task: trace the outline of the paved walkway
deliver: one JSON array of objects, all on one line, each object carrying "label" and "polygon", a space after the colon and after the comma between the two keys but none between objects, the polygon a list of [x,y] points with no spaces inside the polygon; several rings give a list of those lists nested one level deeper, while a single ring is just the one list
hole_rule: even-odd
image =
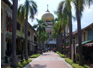
[{"label": "paved walkway", "polygon": [[23,68],[72,68],[70,64],[69,66],[68,62],[67,64],[64,59],[59,57],[59,55],[53,52],[48,52],[44,53],[37,58],[35,59],[30,63],[28,63],[30,64]]}]

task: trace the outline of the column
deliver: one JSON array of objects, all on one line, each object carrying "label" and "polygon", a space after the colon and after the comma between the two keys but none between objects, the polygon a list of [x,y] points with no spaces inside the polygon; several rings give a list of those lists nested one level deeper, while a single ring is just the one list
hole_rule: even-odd
[{"label": "column", "polygon": [[3,15],[2,20],[2,26],[1,24],[2,28],[1,39],[1,62],[3,65],[4,61],[5,54],[6,48],[6,14],[3,8],[2,10],[2,17]]}]

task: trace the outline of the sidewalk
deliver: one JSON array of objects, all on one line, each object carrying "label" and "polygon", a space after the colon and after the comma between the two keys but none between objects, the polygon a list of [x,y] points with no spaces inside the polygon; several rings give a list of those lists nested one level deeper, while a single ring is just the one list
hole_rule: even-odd
[{"label": "sidewalk", "polygon": [[25,67],[23,68],[72,68],[70,64],[66,63],[64,59],[59,57],[59,55],[53,52],[47,52],[45,53],[44,53],[37,58],[35,59]]}]

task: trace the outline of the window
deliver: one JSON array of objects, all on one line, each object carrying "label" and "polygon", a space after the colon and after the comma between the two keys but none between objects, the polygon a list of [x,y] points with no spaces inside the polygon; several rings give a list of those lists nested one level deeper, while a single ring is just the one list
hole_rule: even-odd
[{"label": "window", "polygon": [[34,37],[34,41],[36,42],[37,41],[37,37],[35,35]]},{"label": "window", "polygon": [[30,32],[28,30],[28,36],[30,36]]},{"label": "window", "polygon": [[86,34],[85,36],[86,33],[84,31],[84,42],[86,39]]},{"label": "window", "polygon": [[17,21],[17,30],[20,30],[20,25]]},{"label": "window", "polygon": [[8,18],[8,28],[10,28],[10,18]]}]

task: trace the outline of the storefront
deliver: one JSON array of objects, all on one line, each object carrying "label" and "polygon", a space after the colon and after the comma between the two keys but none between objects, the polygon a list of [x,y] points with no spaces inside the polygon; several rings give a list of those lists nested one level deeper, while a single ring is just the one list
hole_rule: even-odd
[{"label": "storefront", "polygon": [[83,47],[83,53],[85,61],[85,63],[93,63],[93,42],[91,43],[86,43]]},{"label": "storefront", "polygon": [[[84,63],[88,63],[89,64],[93,63],[93,40],[89,40],[82,43],[83,53],[82,51],[84,59]],[[77,48],[77,52],[76,50],[77,54],[79,52],[78,49],[79,51],[78,47],[79,49],[78,44],[76,44]]]}]

